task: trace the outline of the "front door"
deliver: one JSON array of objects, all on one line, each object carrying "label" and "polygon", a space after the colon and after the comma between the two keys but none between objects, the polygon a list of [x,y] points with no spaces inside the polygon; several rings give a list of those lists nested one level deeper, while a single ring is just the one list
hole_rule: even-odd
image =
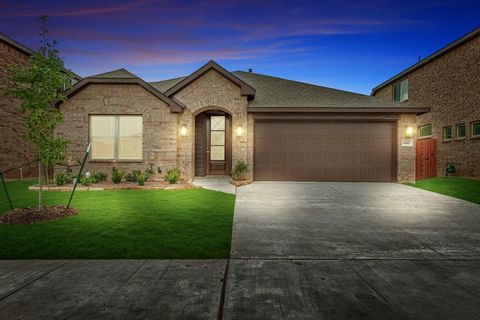
[{"label": "front door", "polygon": [[224,115],[208,115],[206,126],[206,137],[207,143],[206,154],[207,174],[212,175],[226,175],[228,171],[227,147],[229,143],[227,134],[229,127],[229,118]]}]

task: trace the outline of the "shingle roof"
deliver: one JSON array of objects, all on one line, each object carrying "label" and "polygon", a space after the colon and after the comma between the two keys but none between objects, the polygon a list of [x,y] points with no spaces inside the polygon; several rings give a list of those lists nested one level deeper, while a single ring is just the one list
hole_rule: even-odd
[{"label": "shingle roof", "polygon": [[[256,89],[256,93],[254,99],[249,102],[249,107],[272,107],[276,108],[287,107],[285,108],[298,107],[304,108],[313,107],[349,107],[353,108],[360,107],[404,107],[404,105],[395,102],[356,93],[329,88],[280,78],[248,72],[236,71],[232,74]],[[163,92],[167,91],[186,77],[184,77],[149,83],[160,91]]]},{"label": "shingle roof", "polygon": [[90,77],[93,78],[100,78],[109,79],[122,78],[126,79],[131,78],[139,78],[136,75],[123,68],[122,68],[115,70],[104,73],[98,74]]}]

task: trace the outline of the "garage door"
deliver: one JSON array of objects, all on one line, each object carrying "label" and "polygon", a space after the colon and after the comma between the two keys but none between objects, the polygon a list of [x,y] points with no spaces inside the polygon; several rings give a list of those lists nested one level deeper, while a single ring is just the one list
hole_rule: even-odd
[{"label": "garage door", "polygon": [[326,181],[392,181],[392,170],[394,155],[392,146],[393,134],[393,122],[354,122],[318,121],[256,120],[254,130],[254,180],[303,180]]}]

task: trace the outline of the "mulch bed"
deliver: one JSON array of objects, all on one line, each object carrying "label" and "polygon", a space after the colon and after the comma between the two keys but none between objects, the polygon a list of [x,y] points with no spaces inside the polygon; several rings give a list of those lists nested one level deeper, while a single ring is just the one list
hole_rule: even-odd
[{"label": "mulch bed", "polygon": [[[158,181],[155,180],[146,182],[144,186],[137,185],[139,183],[127,182],[122,182],[118,184],[114,184],[111,182],[107,181],[89,185],[90,186],[85,186],[78,184],[76,191],[88,191],[111,190],[156,190],[185,189],[191,189],[196,188],[194,185],[185,181],[181,181],[176,184],[170,184],[164,181]],[[73,186],[72,184],[62,186],[52,185],[43,185],[43,191],[71,191]],[[37,191],[39,189],[37,185],[29,186],[29,190]]]},{"label": "mulch bed", "polygon": [[42,211],[38,211],[38,207],[19,208],[9,211],[4,214],[0,216],[0,224],[30,224],[53,220],[57,220],[78,214],[77,210],[73,208],[68,208],[64,206],[45,206]]}]

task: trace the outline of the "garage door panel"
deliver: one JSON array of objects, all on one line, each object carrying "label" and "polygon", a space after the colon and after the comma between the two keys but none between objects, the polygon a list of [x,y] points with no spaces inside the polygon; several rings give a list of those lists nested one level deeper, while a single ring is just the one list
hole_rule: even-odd
[{"label": "garage door panel", "polygon": [[304,180],[327,181],[392,181],[392,123],[366,122],[333,122],[311,121],[264,121],[255,122],[254,169],[254,179],[259,180]]}]

